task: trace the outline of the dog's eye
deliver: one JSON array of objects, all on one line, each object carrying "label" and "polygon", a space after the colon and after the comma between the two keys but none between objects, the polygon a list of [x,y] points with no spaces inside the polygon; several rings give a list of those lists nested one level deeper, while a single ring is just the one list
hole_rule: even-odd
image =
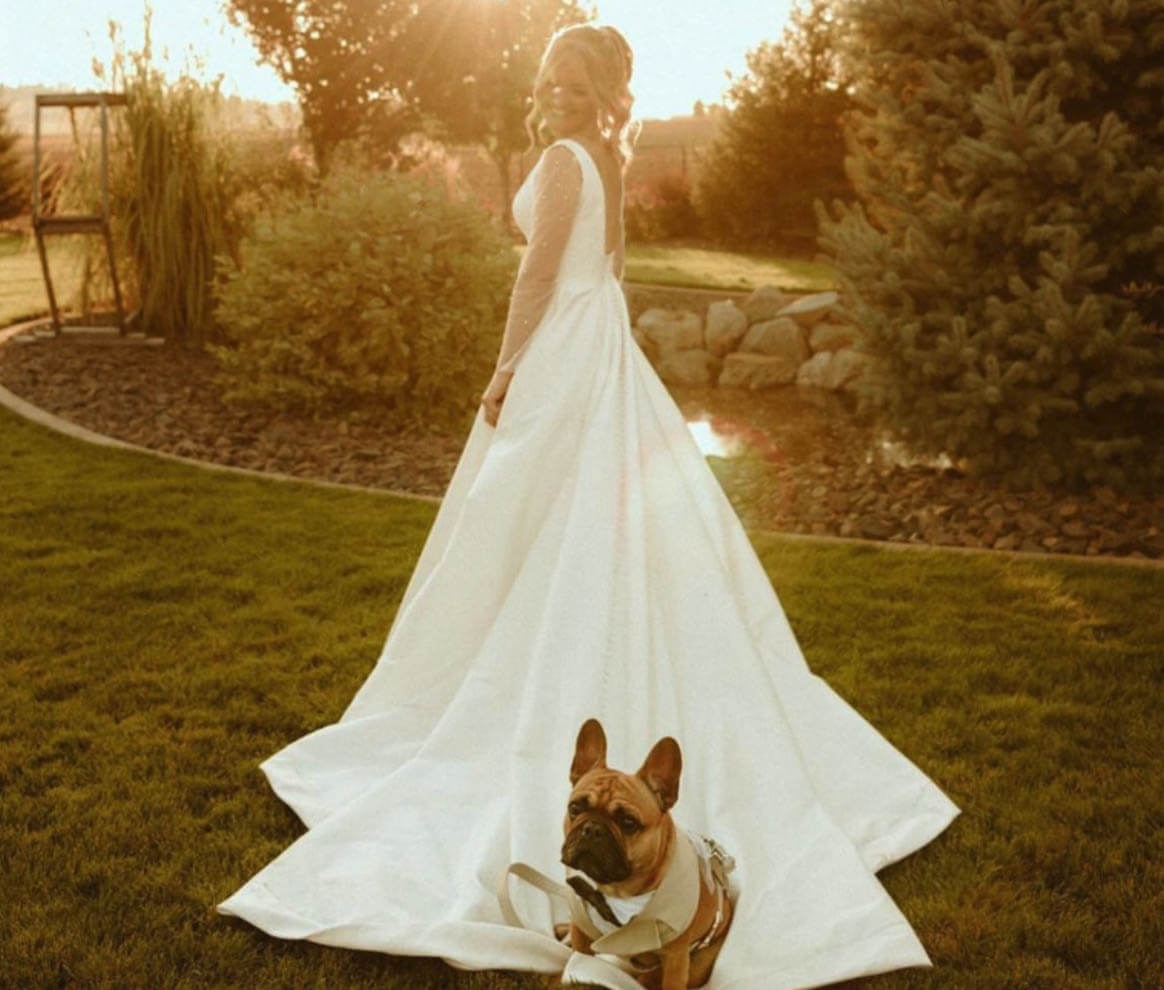
[{"label": "dog's eye", "polygon": [[574,800],[569,803],[568,808],[568,815],[572,818],[576,817],[584,812],[587,808],[587,803],[583,800]]},{"label": "dog's eye", "polygon": [[627,834],[632,834],[640,830],[642,826],[638,820],[629,814],[623,814],[618,817],[618,824],[621,830]]}]

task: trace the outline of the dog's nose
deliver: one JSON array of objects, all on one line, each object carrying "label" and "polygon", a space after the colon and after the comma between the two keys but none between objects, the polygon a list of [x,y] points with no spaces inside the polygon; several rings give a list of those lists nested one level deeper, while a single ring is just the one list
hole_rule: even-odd
[{"label": "dog's nose", "polygon": [[598,838],[602,836],[604,831],[600,825],[595,821],[591,820],[583,823],[581,830],[582,837],[589,839]]}]

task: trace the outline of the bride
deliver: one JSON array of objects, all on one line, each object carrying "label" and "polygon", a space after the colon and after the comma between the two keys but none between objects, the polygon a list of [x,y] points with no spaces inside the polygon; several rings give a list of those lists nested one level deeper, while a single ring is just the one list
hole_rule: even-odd
[{"label": "bride", "polygon": [[456,967],[563,972],[571,952],[553,937],[554,917],[531,898],[521,905],[526,928],[507,924],[497,894],[508,865],[519,860],[557,877],[568,776],[578,726],[594,715],[607,727],[611,765],[633,769],[661,735],[675,736],[685,757],[676,822],[719,841],[735,858],[736,917],[711,979],[712,988],[797,989],[929,962],[921,943],[873,874],[936,837],[958,812],[937,787],[809,670],[766,574],[673,402],[632,338],[622,290],[621,176],[626,161],[632,55],[622,35],[610,27],[578,26],[555,35],[537,73],[531,122],[550,143],[514,199],[514,216],[528,238],[494,376],[392,625],[380,658],[340,720],[289,745],[262,766],[272,786],[308,826],[300,838],[219,907],[275,936],[388,953],[439,956]]}]

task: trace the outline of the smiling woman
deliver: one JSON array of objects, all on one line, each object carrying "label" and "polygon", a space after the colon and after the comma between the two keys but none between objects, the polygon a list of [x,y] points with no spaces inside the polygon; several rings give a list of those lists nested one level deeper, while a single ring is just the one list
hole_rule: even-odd
[{"label": "smiling woman", "polygon": [[543,114],[548,124],[556,133],[565,134],[584,129],[594,121],[598,113],[598,100],[581,57],[575,54],[567,54],[558,60],[547,73],[542,85],[536,90],[538,101],[543,104]]}]

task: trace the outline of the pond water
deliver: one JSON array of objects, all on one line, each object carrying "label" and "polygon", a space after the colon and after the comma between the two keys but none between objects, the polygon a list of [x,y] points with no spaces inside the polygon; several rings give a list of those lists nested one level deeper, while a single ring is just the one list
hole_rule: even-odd
[{"label": "pond water", "polygon": [[682,411],[694,438],[705,455],[724,458],[756,457],[769,462],[806,462],[844,451],[846,461],[851,457],[853,444],[872,449],[872,433],[858,418],[852,397],[812,388],[791,386],[758,391],[719,388],[672,387],[671,391]]},{"label": "pond water", "polygon": [[807,463],[817,461],[835,465],[841,462],[870,464],[879,468],[920,465],[943,469],[953,465],[945,454],[933,459],[913,458],[900,443],[893,440],[868,417],[858,414],[855,396],[812,387],[790,386],[760,391],[714,388],[672,387],[672,392],[685,417],[693,437],[705,456],[729,459],[754,455],[767,461]]}]

